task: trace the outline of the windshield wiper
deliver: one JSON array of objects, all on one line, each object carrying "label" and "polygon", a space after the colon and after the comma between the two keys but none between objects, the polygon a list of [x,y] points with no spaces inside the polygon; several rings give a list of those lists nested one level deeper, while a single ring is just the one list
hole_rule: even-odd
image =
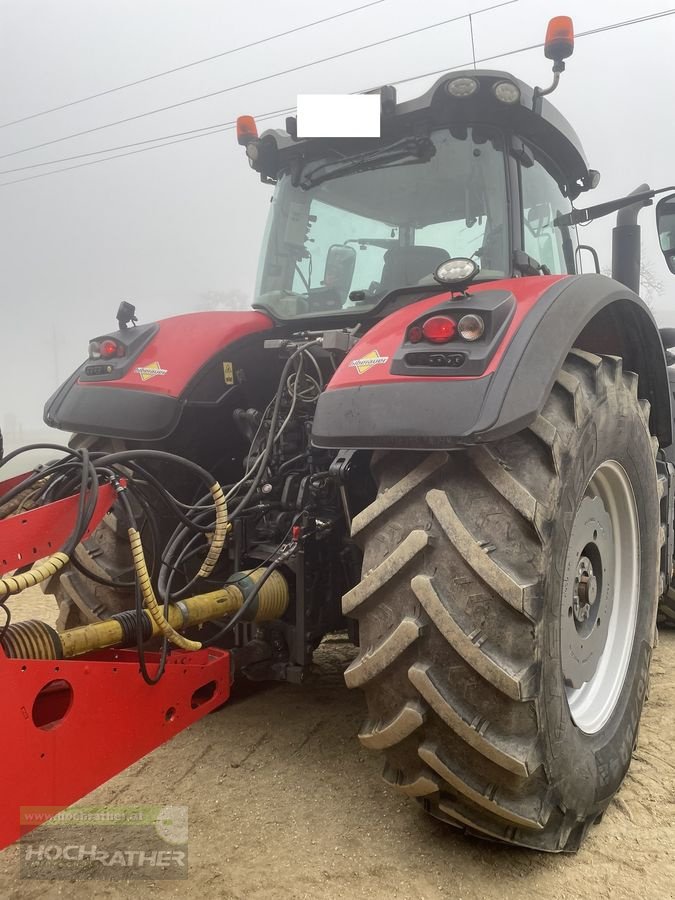
[{"label": "windshield wiper", "polygon": [[306,167],[293,182],[295,186],[300,186],[303,190],[307,190],[325,181],[340,177],[346,174],[388,167],[396,165],[415,164],[429,161],[436,153],[435,144],[427,137],[407,137],[390,145],[328,162],[323,162],[308,171]]}]

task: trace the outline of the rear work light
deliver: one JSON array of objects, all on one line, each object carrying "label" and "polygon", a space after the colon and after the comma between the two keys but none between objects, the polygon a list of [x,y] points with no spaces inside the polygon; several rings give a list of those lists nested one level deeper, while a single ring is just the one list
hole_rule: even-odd
[{"label": "rear work light", "polygon": [[458,330],[462,338],[467,341],[474,341],[478,339],[483,335],[485,328],[484,320],[479,316],[472,314],[467,314],[460,319],[458,325]]},{"label": "rear work light", "polygon": [[479,82],[473,78],[464,76],[460,76],[452,79],[446,83],[446,91],[452,96],[462,98],[473,95],[479,89]]},{"label": "rear work light", "polygon": [[511,105],[519,102],[520,98],[520,90],[514,83],[506,81],[499,81],[493,87],[493,91],[496,98],[502,102]]},{"label": "rear work light", "polygon": [[425,321],[422,326],[422,334],[425,339],[433,343],[446,343],[452,340],[456,331],[456,325],[453,319],[446,316],[433,316]]}]

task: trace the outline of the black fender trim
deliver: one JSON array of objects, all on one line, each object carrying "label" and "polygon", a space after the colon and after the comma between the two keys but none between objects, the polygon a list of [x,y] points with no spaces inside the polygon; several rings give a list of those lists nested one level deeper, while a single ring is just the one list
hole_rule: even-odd
[{"label": "black fender trim", "polygon": [[624,356],[626,368],[640,374],[639,391],[652,405],[652,429],[663,447],[672,443],[672,423],[669,386],[664,352],[656,324],[649,309],[639,297],[620,283],[601,275],[577,275],[564,278],[552,285],[535,305],[512,340],[493,376],[472,380],[416,381],[327,390],[320,397],[314,423],[313,442],[316,446],[336,449],[353,447],[372,448],[445,449],[506,438],[532,423],[541,410],[567,353],[585,333],[586,326],[596,317],[613,328],[614,336],[603,346],[588,346],[584,349]]},{"label": "black fender trim", "polygon": [[79,384],[77,372],[47,401],[44,417],[46,424],[61,430],[136,440],[160,440],[166,437],[173,431],[181,414],[182,402],[175,397],[109,386],[93,386]]}]

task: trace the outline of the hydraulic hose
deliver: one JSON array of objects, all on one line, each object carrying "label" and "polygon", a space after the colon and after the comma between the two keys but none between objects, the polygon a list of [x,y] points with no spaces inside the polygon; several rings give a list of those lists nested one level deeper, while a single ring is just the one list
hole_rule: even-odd
[{"label": "hydraulic hose", "polygon": [[207,558],[202,567],[207,575],[212,572],[221,554],[227,534],[228,524],[227,504],[221,487],[206,470],[192,461],[174,455],[165,451],[146,449],[139,449],[131,451],[123,451],[107,454],[97,459],[97,465],[102,466],[118,465],[125,462],[145,458],[160,460],[181,464],[200,477],[207,485],[215,505],[215,522],[212,541]]},{"label": "hydraulic hose", "polygon": [[137,574],[138,584],[146,607],[161,634],[172,643],[184,650],[193,651],[201,649],[202,643],[186,639],[176,631],[166,618],[156,599],[148,572],[139,531],[132,527],[128,531],[130,544],[134,566]]},{"label": "hydraulic hose", "polygon": [[43,562],[33,567],[25,573],[5,577],[0,579],[0,603],[8,597],[19,593],[29,587],[35,586],[51,577],[68,563],[69,557],[66,553],[59,551]]},{"label": "hydraulic hose", "polygon": [[203,578],[211,574],[218,561],[224,545],[230,526],[228,522],[227,505],[225,496],[220,485],[216,482],[210,487],[215,509],[215,525],[213,535],[207,555],[198,573],[198,577]]}]

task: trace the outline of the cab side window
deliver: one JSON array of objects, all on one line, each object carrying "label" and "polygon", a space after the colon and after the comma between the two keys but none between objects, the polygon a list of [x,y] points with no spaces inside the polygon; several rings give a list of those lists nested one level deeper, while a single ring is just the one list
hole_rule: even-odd
[{"label": "cab side window", "polygon": [[573,235],[568,227],[561,228],[554,224],[557,217],[570,211],[571,203],[562,193],[555,179],[536,158],[531,166],[521,166],[520,171],[523,217],[523,248],[527,254],[549,269],[554,274],[574,273],[574,250],[572,242]]}]

